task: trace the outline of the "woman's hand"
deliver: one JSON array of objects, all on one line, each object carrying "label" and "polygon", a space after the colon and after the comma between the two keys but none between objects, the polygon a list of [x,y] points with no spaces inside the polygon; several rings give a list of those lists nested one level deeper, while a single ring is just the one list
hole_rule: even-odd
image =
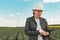
[{"label": "woman's hand", "polygon": [[48,36],[49,34],[50,33],[43,30],[39,30],[40,34],[44,36]]}]

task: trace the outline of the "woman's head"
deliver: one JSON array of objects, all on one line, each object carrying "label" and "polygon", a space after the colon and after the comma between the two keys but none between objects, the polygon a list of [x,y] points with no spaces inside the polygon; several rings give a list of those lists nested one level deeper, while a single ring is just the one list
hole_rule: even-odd
[{"label": "woman's head", "polygon": [[39,17],[41,16],[43,10],[33,10],[33,15]]},{"label": "woman's head", "polygon": [[40,17],[44,9],[43,10],[43,5],[39,3],[35,5],[33,9],[33,15],[39,17]]}]

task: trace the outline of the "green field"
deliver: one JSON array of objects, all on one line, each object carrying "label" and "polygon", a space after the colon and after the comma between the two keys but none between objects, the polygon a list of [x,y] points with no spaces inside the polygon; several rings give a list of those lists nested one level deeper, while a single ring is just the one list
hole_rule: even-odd
[{"label": "green field", "polygon": [[[28,40],[28,36],[26,35],[25,35],[24,31],[24,27],[0,27],[0,40]],[[50,37],[48,38],[51,40],[60,40],[60,28],[51,28],[50,26],[50,29],[54,29],[51,33]],[[53,26],[52,25],[52,27],[53,27]]]}]

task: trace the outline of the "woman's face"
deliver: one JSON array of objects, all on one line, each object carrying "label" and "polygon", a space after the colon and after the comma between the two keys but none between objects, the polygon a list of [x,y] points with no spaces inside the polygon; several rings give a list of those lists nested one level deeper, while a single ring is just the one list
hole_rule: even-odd
[{"label": "woman's face", "polygon": [[33,10],[35,16],[40,17],[42,13],[42,10]]}]

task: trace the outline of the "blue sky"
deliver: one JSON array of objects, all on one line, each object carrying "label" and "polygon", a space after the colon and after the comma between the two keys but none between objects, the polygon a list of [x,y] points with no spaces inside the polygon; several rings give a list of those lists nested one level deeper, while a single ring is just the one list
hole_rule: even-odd
[{"label": "blue sky", "polygon": [[33,16],[32,15],[32,10],[33,6],[37,3],[42,3],[44,7],[45,11],[44,9],[42,16],[43,17],[47,20],[48,24],[60,24],[60,18],[59,20],[60,16],[60,1],[58,0],[54,0],[48,1],[50,0],[46,1],[48,0],[0,0],[0,26],[24,26],[26,18],[29,17]]}]

